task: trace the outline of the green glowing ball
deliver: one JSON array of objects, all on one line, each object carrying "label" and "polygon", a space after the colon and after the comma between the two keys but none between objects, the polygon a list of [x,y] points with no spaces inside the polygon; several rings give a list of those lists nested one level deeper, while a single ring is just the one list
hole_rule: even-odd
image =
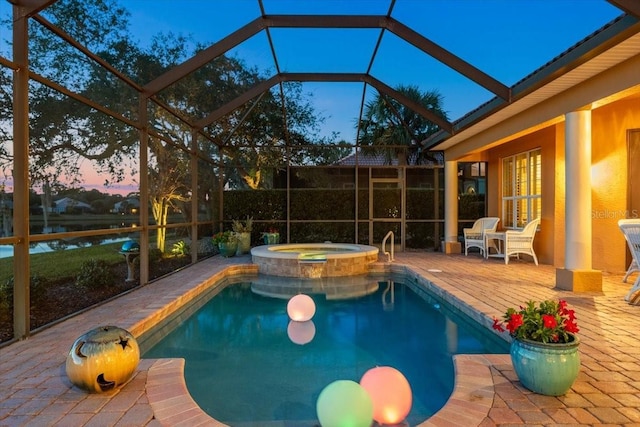
[{"label": "green glowing ball", "polygon": [[371,398],[365,389],[356,382],[349,380],[338,380],[331,383],[322,390],[318,398],[316,406],[317,414],[321,427],[370,427],[373,421],[373,406]]}]

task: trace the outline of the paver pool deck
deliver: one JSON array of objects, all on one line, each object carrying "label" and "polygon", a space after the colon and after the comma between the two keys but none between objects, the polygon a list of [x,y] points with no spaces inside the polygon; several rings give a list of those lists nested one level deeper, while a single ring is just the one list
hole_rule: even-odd
[{"label": "paver pool deck", "polygon": [[[420,426],[603,425],[612,426],[640,426],[640,307],[627,304],[623,299],[631,284],[622,283],[622,275],[604,274],[603,292],[578,294],[555,289],[555,268],[518,259],[507,265],[496,259],[486,260],[474,253],[467,256],[425,252],[396,253],[394,263],[378,262],[374,268],[406,273],[431,287],[437,293],[484,325],[490,326],[492,317],[500,317],[507,307],[518,306],[528,300],[565,298],[576,312],[580,329],[581,373],[571,389],[565,396],[553,397],[534,394],[523,388],[515,375],[508,355],[456,355],[456,384],[454,392],[444,408]],[[66,377],[64,366],[68,350],[77,337],[93,327],[110,324],[122,327],[138,336],[181,305],[203,292],[219,279],[239,273],[255,274],[256,268],[248,256],[228,258],[213,257],[41,331],[29,338],[0,348],[0,426],[224,426],[202,412],[189,396],[182,375],[182,359],[141,360],[133,379],[120,388],[104,394],[88,394],[72,386]],[[272,427],[292,424],[274,423]]]}]

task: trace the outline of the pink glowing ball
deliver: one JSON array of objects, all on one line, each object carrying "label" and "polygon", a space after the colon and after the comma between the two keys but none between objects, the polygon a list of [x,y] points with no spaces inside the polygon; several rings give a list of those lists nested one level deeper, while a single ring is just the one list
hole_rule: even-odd
[{"label": "pink glowing ball", "polygon": [[295,321],[304,322],[312,319],[315,313],[316,308],[313,299],[307,295],[303,294],[298,294],[290,299],[287,305],[287,312],[291,320]]},{"label": "pink glowing ball", "polygon": [[374,413],[372,419],[381,424],[397,424],[405,420],[411,409],[412,403],[412,394],[410,386],[407,380],[401,372],[392,367],[384,366],[370,369],[363,376],[360,381],[360,385],[368,392],[372,400]]},{"label": "pink glowing ball", "polygon": [[315,335],[316,331],[315,326],[312,320],[303,322],[295,321],[290,321],[288,325],[287,332],[290,339],[293,343],[300,345],[304,345],[312,341]]}]

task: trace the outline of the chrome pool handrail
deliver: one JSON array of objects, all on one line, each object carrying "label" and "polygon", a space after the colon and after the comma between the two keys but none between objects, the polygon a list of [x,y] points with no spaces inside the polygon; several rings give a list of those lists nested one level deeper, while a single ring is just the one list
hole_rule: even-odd
[{"label": "chrome pool handrail", "polygon": [[[394,261],[394,248],[395,246],[394,235],[393,231],[389,231],[385,237],[384,238],[382,244],[382,251],[388,258],[388,262],[390,262]],[[389,254],[389,252],[385,250],[386,243],[389,237],[391,237],[391,251]]]}]

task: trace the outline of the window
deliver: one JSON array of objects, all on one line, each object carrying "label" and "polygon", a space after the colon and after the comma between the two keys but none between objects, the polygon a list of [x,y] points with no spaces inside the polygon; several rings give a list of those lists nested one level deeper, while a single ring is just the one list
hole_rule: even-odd
[{"label": "window", "polygon": [[537,149],[502,159],[502,223],[505,228],[523,228],[530,220],[541,217],[541,149]]},{"label": "window", "polygon": [[486,162],[475,162],[471,163],[467,162],[458,162],[458,188],[463,194],[474,195],[486,195]]}]

